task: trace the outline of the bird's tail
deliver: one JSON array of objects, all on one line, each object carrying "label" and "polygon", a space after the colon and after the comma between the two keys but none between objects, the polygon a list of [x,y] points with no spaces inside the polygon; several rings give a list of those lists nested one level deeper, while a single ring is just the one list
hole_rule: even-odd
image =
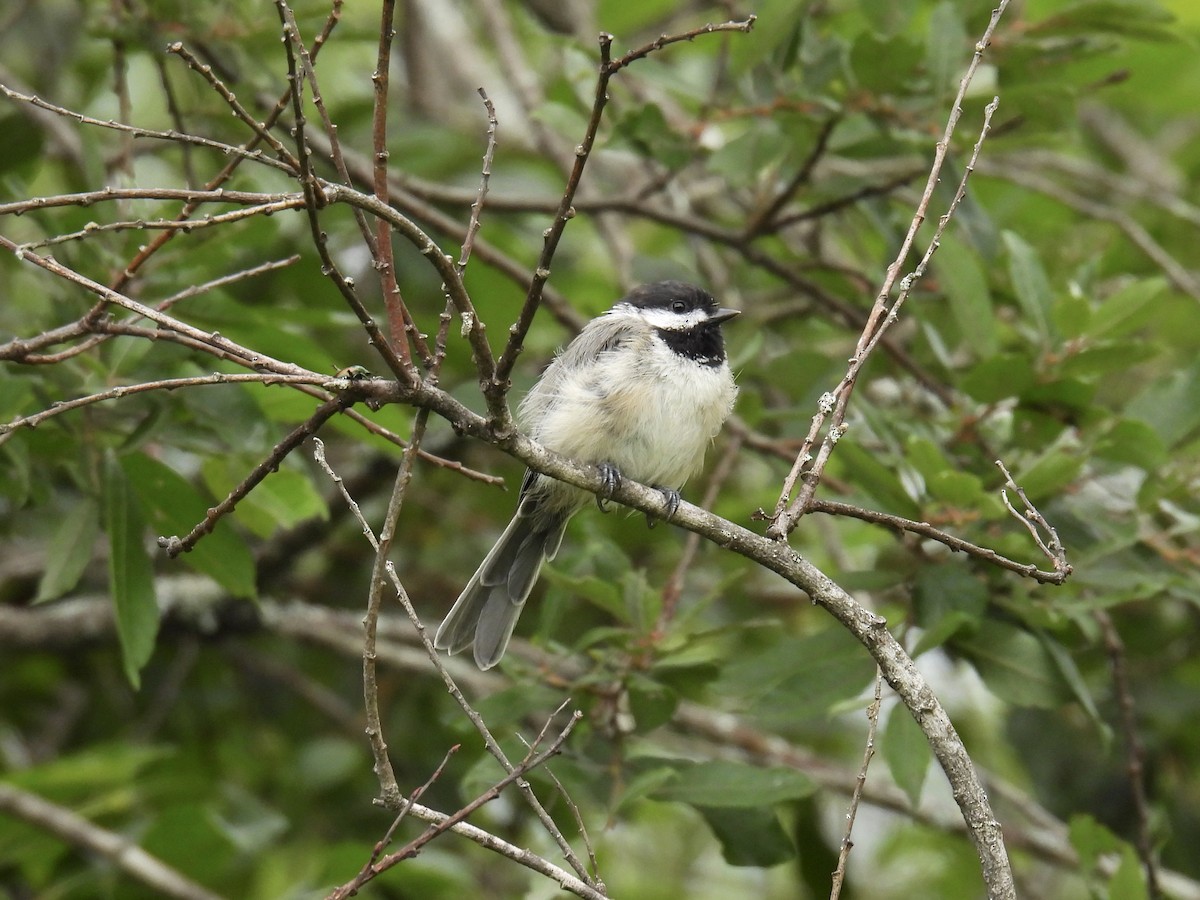
[{"label": "bird's tail", "polygon": [[453,654],[472,645],[475,663],[484,671],[495,665],[503,656],[517,621],[545,560],[553,559],[560,545],[569,515],[554,518],[548,522],[517,514],[512,520],[473,576],[439,627],[434,640],[435,647]]}]

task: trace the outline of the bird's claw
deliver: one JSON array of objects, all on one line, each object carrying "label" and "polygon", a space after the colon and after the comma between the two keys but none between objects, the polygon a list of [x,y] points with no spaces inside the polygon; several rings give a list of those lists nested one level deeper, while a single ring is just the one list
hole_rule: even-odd
[{"label": "bird's claw", "polygon": [[605,462],[598,465],[602,480],[601,490],[596,497],[597,507],[603,514],[608,512],[607,502],[611,499],[613,494],[620,484],[621,476],[619,469],[613,463]]},{"label": "bird's claw", "polygon": [[[669,522],[673,518],[679,507],[681,500],[681,496],[679,490],[658,485],[653,486],[662,494],[666,507],[666,513],[662,520]],[[660,519],[650,514],[646,514],[647,528],[654,528]]]}]

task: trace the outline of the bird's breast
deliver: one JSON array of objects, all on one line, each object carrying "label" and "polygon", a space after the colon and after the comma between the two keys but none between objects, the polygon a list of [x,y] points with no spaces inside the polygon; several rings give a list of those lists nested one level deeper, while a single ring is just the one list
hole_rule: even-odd
[{"label": "bird's breast", "polygon": [[602,359],[575,378],[564,379],[547,405],[534,436],[551,449],[584,462],[612,462],[627,476],[641,482],[675,488],[681,486],[702,464],[705,450],[731,411],[737,391],[727,365],[710,366],[650,353],[642,354],[632,366],[628,358]]}]

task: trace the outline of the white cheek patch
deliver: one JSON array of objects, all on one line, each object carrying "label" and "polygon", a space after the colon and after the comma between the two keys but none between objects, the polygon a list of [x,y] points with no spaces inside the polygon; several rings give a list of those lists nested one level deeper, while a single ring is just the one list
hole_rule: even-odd
[{"label": "white cheek patch", "polygon": [[644,308],[635,312],[653,328],[677,331],[688,331],[708,321],[710,315],[704,310],[700,309],[691,311],[683,315],[661,308]]}]

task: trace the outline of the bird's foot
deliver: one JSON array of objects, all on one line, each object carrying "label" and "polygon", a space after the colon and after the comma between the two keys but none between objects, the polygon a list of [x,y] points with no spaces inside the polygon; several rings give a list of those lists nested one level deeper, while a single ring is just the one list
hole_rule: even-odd
[{"label": "bird's foot", "polygon": [[602,481],[601,491],[596,498],[597,506],[602,513],[608,513],[607,501],[611,500],[613,494],[620,484],[622,476],[616,465],[610,462],[601,462],[597,467],[601,473]]},{"label": "bird's foot", "polygon": [[[654,485],[655,489],[659,491],[663,496],[667,508],[666,513],[662,520],[668,522],[673,518],[679,507],[681,500],[681,496],[679,490],[658,485]],[[648,513],[646,516],[647,528],[654,528],[660,519]]]}]

